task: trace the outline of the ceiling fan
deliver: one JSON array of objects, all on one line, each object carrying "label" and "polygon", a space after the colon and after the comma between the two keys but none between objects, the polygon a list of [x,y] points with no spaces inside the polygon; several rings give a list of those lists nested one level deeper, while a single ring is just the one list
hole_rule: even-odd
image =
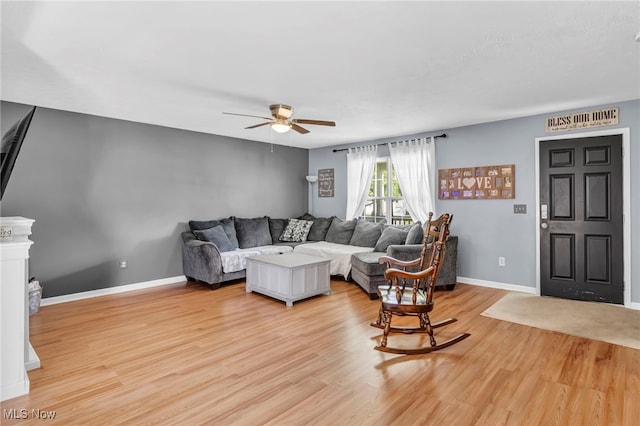
[{"label": "ceiling fan", "polygon": [[309,131],[298,124],[304,124],[330,126],[335,126],[335,122],[331,121],[327,121],[306,119],[291,119],[293,109],[291,106],[280,104],[274,104],[269,106],[272,117],[266,117],[253,115],[224,112],[222,113],[224,114],[261,118],[269,121],[244,128],[246,129],[251,129],[267,125],[270,125],[273,130],[280,133],[284,133],[292,129],[301,134],[309,133]]}]

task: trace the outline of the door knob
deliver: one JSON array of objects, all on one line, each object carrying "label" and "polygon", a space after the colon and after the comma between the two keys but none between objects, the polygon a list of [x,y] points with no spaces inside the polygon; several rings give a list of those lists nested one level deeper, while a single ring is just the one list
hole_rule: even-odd
[{"label": "door knob", "polygon": [[546,229],[548,228],[548,224],[546,223],[541,223],[541,228]]}]

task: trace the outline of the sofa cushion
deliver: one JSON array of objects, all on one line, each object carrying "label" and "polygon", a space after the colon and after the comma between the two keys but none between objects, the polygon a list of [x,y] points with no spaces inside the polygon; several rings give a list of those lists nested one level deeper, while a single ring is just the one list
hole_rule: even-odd
[{"label": "sofa cushion", "polygon": [[315,219],[315,216],[307,212],[305,212],[305,213],[297,218],[297,219],[302,220],[313,221],[311,220]]},{"label": "sofa cushion", "polygon": [[325,241],[333,243],[342,244],[348,245],[349,244],[357,223],[356,219],[346,221],[336,217],[334,217],[328,230],[325,239]]},{"label": "sofa cushion", "polygon": [[309,233],[307,237],[307,241],[324,241],[329,227],[330,227],[333,217],[316,217],[308,213],[304,213],[304,214],[296,219],[300,220],[313,221],[313,224]]},{"label": "sofa cushion", "polygon": [[377,241],[374,248],[374,252],[386,252],[388,246],[391,245],[405,244],[408,235],[410,231],[398,227],[392,226],[387,226],[383,231],[380,237]]},{"label": "sofa cushion", "polygon": [[375,246],[383,231],[385,225],[385,221],[376,223],[367,221],[363,219],[359,219],[357,223],[349,243],[351,245],[365,247],[373,247]]},{"label": "sofa cushion", "polygon": [[218,225],[222,225],[225,233],[228,237],[232,244],[234,249],[239,247],[239,243],[237,238],[234,221],[234,217],[232,217],[220,220],[198,221],[189,221],[189,226],[191,231],[209,229]]},{"label": "sofa cushion", "polygon": [[386,264],[377,263],[380,257],[386,255],[386,252],[381,252],[375,251],[371,252],[357,253],[352,255],[351,259],[352,269],[354,269],[364,273],[369,276],[375,276],[384,275],[386,268]]},{"label": "sofa cushion", "polygon": [[313,220],[313,224],[310,230],[309,234],[307,238],[308,241],[324,241],[329,228],[332,222],[333,217],[321,217],[312,219]]},{"label": "sofa cushion", "polygon": [[203,230],[194,230],[193,233],[199,240],[211,242],[216,245],[220,252],[226,252],[234,250],[235,248],[226,234],[222,225],[218,225],[211,228]]},{"label": "sofa cushion", "polygon": [[409,231],[406,239],[405,244],[423,244],[423,239],[424,233],[423,228],[421,222],[417,222],[411,226],[408,231]]},{"label": "sofa cushion", "polygon": [[269,228],[271,236],[272,243],[275,244],[279,242],[279,239],[282,234],[288,223],[288,219],[279,219],[269,218]]},{"label": "sofa cushion", "polygon": [[267,217],[253,218],[252,219],[235,217],[235,227],[240,248],[249,248],[259,246],[272,245],[272,239],[269,227],[269,222]]},{"label": "sofa cushion", "polygon": [[301,242],[306,241],[307,237],[311,228],[313,224],[313,221],[302,220],[296,219],[290,219],[287,226],[284,231],[280,237],[280,241],[297,242]]}]

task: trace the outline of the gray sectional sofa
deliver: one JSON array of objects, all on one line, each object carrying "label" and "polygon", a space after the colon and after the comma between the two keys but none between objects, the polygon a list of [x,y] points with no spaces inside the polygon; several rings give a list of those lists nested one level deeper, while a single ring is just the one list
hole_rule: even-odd
[{"label": "gray sectional sofa", "polygon": [[[231,217],[219,220],[189,221],[189,230],[182,233],[183,274],[191,281],[200,281],[208,284],[215,289],[225,282],[246,277],[246,258],[263,254],[297,252],[331,259],[330,268],[331,275],[341,275],[347,280],[352,279],[366,291],[370,298],[377,298],[377,285],[384,281],[384,265],[377,264],[377,259],[384,254],[399,258],[414,259],[420,254],[423,231],[420,223],[409,225],[389,225],[358,220],[346,221],[336,217],[319,218],[306,214],[297,218],[281,219],[267,217],[249,218]],[[455,284],[455,257],[456,247],[447,247],[447,255],[440,276],[454,275],[445,280],[447,284]],[[454,257],[453,265],[446,266],[448,257]]]}]

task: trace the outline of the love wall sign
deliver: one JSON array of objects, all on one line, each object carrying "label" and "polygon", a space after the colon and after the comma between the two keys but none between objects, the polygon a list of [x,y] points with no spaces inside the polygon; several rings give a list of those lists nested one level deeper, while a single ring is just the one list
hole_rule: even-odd
[{"label": "love wall sign", "polygon": [[483,166],[466,168],[446,169],[438,169],[439,194],[439,199],[449,199],[453,200],[462,199],[510,199],[515,198],[515,165]]}]

